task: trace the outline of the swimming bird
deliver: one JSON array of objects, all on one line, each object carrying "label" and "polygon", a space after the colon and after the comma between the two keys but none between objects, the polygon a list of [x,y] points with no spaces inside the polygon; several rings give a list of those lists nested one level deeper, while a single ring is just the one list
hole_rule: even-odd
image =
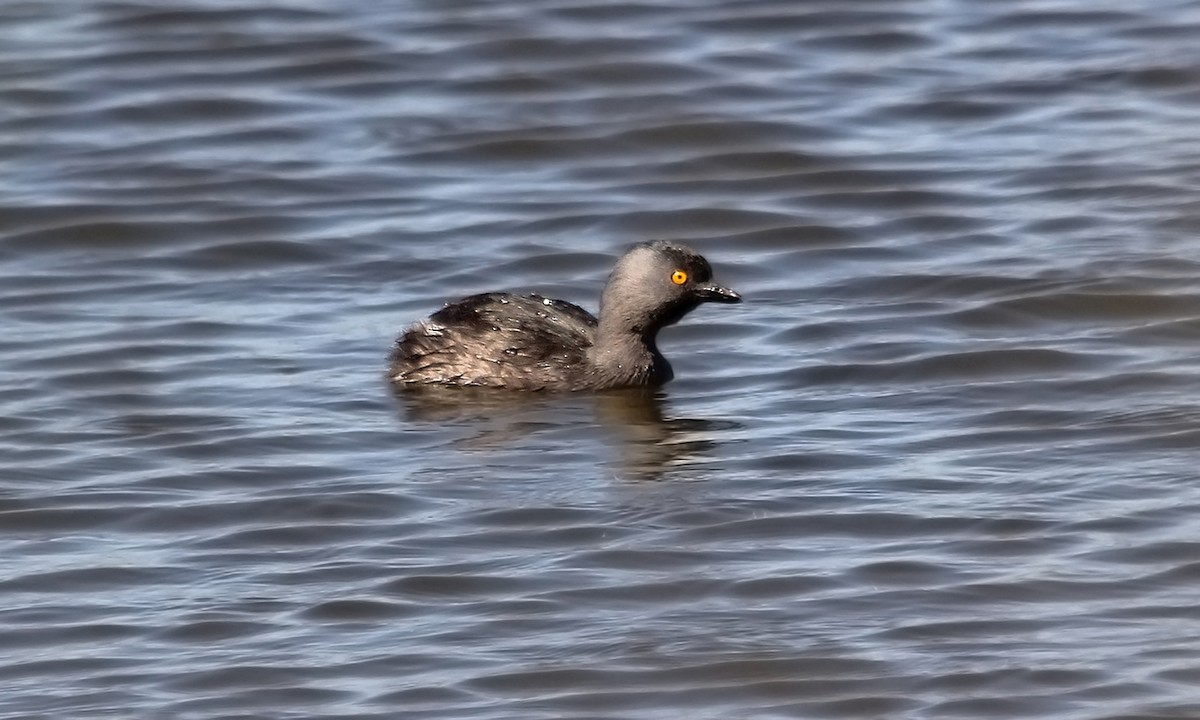
[{"label": "swimming bird", "polygon": [[395,384],[408,389],[424,386],[471,386],[529,391],[552,390],[599,390],[622,387],[659,385],[673,378],[672,368],[656,347],[657,331],[678,321],[704,302],[739,303],[741,295],[712,281],[712,270],[705,258],[686,245],[662,240],[634,245],[617,262],[601,295],[598,319],[574,303],[533,294],[483,293],[453,302],[407,329],[397,340],[390,358],[388,377]]}]

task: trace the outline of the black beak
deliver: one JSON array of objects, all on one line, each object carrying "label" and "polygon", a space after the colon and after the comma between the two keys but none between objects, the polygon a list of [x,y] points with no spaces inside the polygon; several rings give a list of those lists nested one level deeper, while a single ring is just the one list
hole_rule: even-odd
[{"label": "black beak", "polygon": [[739,294],[730,289],[723,287],[714,284],[695,288],[693,292],[696,297],[702,302],[739,303],[743,300]]}]

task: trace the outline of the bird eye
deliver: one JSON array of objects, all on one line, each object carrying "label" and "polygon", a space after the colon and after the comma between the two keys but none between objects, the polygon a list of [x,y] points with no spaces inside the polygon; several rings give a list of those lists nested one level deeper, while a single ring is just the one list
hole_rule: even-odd
[{"label": "bird eye", "polygon": [[688,277],[687,273],[682,270],[675,270],[671,277],[672,282],[677,285],[682,285],[687,281]]}]

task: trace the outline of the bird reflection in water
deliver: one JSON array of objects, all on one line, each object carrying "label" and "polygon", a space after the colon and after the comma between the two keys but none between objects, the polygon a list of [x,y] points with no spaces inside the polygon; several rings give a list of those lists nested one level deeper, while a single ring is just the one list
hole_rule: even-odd
[{"label": "bird reflection in water", "polygon": [[669,469],[695,462],[710,454],[717,444],[717,434],[738,426],[727,421],[665,417],[664,406],[669,400],[663,390],[646,388],[619,389],[591,394],[530,394],[481,389],[428,387],[421,390],[394,393],[402,420],[418,424],[433,424],[465,430],[466,435],[458,435],[452,443],[463,452],[476,452],[524,447],[532,452],[576,447],[598,436],[618,451],[613,461],[621,477],[633,480],[660,480]]}]

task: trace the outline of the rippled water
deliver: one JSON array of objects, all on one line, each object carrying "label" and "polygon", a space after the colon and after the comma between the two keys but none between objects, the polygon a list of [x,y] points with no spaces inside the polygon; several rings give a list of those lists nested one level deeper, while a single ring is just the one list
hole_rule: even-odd
[{"label": "rippled water", "polygon": [[[1200,325],[1200,2],[817,2],[540,0],[522,3],[190,0],[169,2],[6,2],[0,14],[0,708],[3,718],[1200,718],[1200,411],[1196,348]],[[387,349],[400,328],[463,293],[532,288],[592,307],[615,256],[634,240],[679,238],[699,247],[746,304],[700,310],[662,338],[679,378],[656,396],[394,397],[382,379]]]}]

